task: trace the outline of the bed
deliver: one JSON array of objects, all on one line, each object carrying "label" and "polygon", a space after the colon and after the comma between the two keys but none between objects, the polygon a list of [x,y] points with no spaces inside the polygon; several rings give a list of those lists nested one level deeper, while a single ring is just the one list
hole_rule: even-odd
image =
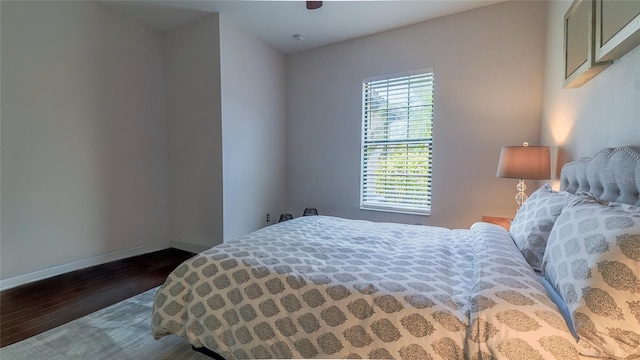
[{"label": "bed", "polygon": [[[489,223],[477,223],[467,229],[381,223],[324,216],[306,216],[267,227],[202,252],[175,269],[156,293],[152,317],[152,331],[155,338],[173,334],[183,337],[195,347],[228,359],[264,358],[481,359],[578,359],[592,357],[640,358],[640,216],[640,210],[633,205],[640,205],[640,148],[603,149],[593,157],[564,165],[561,177],[561,192],[544,186],[534,192],[515,217],[510,232]],[[601,227],[588,222],[594,219],[615,218]]]}]

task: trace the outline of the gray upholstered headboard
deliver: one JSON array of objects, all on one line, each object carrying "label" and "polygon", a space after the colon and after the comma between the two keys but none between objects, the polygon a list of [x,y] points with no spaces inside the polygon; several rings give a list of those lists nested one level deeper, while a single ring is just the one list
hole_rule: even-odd
[{"label": "gray upholstered headboard", "polygon": [[561,189],[571,193],[583,191],[590,193],[601,199],[640,206],[640,146],[638,147],[631,147],[609,148],[598,151],[592,158],[586,158],[565,164],[561,171]]}]

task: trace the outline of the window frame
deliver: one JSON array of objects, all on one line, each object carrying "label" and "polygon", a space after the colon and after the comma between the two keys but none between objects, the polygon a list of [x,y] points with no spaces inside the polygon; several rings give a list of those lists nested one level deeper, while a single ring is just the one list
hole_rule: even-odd
[{"label": "window frame", "polygon": [[[432,211],[433,173],[433,135],[434,131],[433,126],[435,122],[435,67],[428,67],[420,69],[370,77],[363,79],[362,84],[361,125],[361,144],[360,167],[360,204],[359,208],[362,210],[377,211],[418,215],[431,215]],[[371,133],[367,128],[368,123],[367,116],[367,84],[383,81],[390,83],[406,77],[408,82],[411,76],[417,75],[426,76],[430,78],[423,83],[430,82],[431,102],[424,106],[431,107],[431,112],[429,128],[430,128],[430,137],[417,142],[412,139],[402,141],[397,140],[392,142],[399,144],[424,144],[428,146],[426,152],[428,155],[427,191],[423,196],[427,204],[419,208],[404,205],[397,201],[382,205],[370,202],[365,200],[365,192],[366,184],[365,177],[367,172],[365,162],[371,157],[365,158],[366,148],[374,144],[382,144],[386,141],[366,141],[367,135]],[[409,99],[408,93],[406,98]],[[407,104],[407,108],[411,107]]]}]

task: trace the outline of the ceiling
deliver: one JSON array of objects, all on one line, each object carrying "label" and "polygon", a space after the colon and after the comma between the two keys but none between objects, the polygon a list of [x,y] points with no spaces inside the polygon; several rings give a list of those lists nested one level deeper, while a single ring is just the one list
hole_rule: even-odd
[{"label": "ceiling", "polygon": [[[403,1],[325,1],[323,6],[316,10],[307,10],[304,1],[261,1],[167,0],[103,0],[97,2],[114,10],[125,14],[153,29],[160,31],[170,31],[217,12],[223,17],[257,36],[274,48],[285,54],[325,45],[363,36],[501,2],[507,0],[425,0]],[[304,36],[304,40],[297,40],[293,35],[300,34]]]}]

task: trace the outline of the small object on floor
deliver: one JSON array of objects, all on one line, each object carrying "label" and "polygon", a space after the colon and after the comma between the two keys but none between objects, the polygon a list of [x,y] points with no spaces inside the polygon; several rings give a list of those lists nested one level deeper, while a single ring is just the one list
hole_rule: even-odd
[{"label": "small object on floor", "polygon": [[304,216],[318,215],[318,212],[316,208],[305,208],[303,215]]},{"label": "small object on floor", "polygon": [[279,222],[281,222],[293,219],[293,215],[289,213],[284,213],[280,215]]}]

